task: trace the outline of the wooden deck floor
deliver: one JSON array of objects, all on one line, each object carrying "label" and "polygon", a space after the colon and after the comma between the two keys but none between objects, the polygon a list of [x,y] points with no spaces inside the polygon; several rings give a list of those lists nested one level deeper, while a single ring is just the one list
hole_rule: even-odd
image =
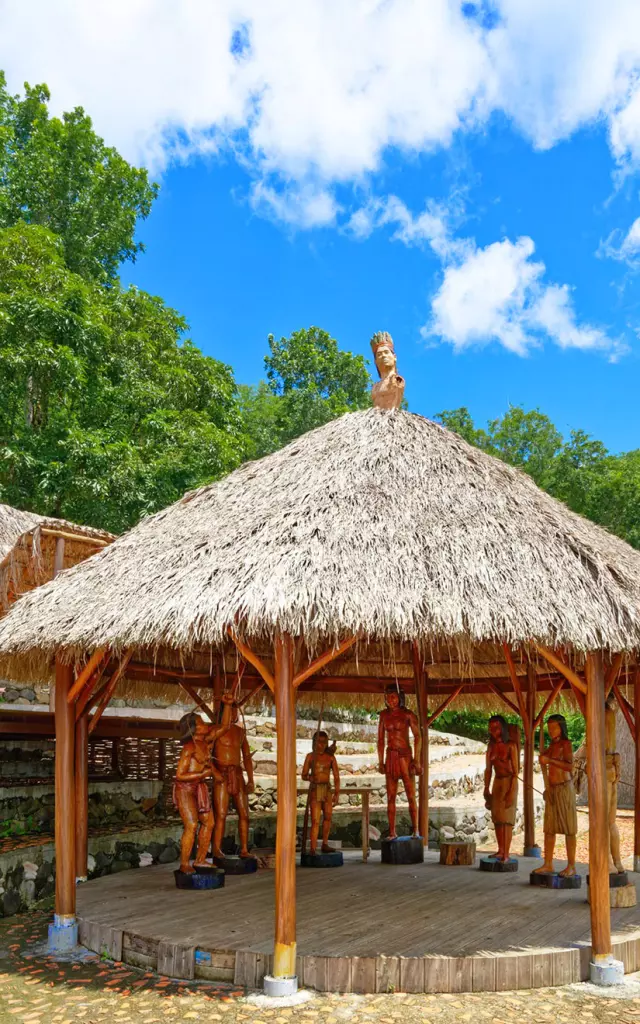
[{"label": "wooden deck floor", "polygon": [[[343,868],[319,870],[297,869],[298,954],[302,958],[448,957],[453,958],[492,956],[521,950],[536,951],[590,946],[589,906],[586,901],[586,877],[581,890],[551,891],[529,886],[529,872],[541,862],[521,858],[519,873],[500,875],[480,872],[474,867],[440,867],[435,853],[429,853],[424,865],[392,867],[381,864],[377,853],[367,865],[348,855]],[[209,951],[270,954],[273,948],[274,906],[274,872],[265,870],[251,876],[227,878],[224,890],[186,892],[175,888],[172,864],[121,873],[84,884],[78,890],[78,918],[155,943],[162,942]],[[612,931],[622,941],[640,939],[640,907],[612,911]]]}]

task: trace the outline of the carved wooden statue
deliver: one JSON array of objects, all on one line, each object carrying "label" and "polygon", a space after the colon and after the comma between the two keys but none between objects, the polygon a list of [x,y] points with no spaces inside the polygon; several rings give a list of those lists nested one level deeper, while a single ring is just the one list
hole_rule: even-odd
[{"label": "carved wooden statue", "polygon": [[620,780],[620,756],[616,749],[616,704],[614,698],[608,698],[605,707],[605,740],[607,793],[610,846],[610,871],[624,872],[621,856],[620,845],[620,838],[617,823],[618,784]]},{"label": "carved wooden statue", "polygon": [[[333,752],[329,750],[329,739],[326,731],[316,731],[313,738],[312,752],[306,756],[301,777],[310,783],[310,791],[309,796],[311,824],[309,853],[316,854],[321,818],[322,820],[322,853],[331,852],[328,842],[331,824],[333,809],[338,803],[340,791],[340,778],[338,764]],[[331,774],[333,776],[334,790],[331,785]]]},{"label": "carved wooden statue", "polygon": [[545,782],[544,843],[544,861],[542,866],[536,870],[533,874],[554,873],[553,860],[556,835],[560,834],[565,836],[568,866],[558,874],[565,877],[576,876],[577,817],[575,788],[573,781],[573,752],[564,716],[557,714],[548,718],[547,725],[550,741],[548,748],[543,751],[542,731],[541,733],[539,761],[542,767]]},{"label": "carved wooden statue", "polygon": [[[519,766],[518,749],[517,743],[510,739],[508,724],[502,715],[493,715],[489,721],[490,740],[487,748],[484,787],[485,806],[490,810],[498,846],[497,861],[508,862],[517,805],[517,786]],[[493,786],[490,785],[494,774]]]},{"label": "carved wooden statue", "polygon": [[[418,720],[415,714],[405,707],[405,695],[394,686],[388,686],[385,695],[386,708],[381,712],[379,720],[378,741],[379,770],[386,778],[389,836],[390,840],[397,838],[396,825],[396,803],[398,780],[402,779],[409,806],[413,835],[418,836],[418,813],[415,792],[415,775],[421,773],[421,736]],[[411,749],[410,731],[414,738],[414,754]]]},{"label": "carved wooden statue", "polygon": [[[225,704],[222,720],[219,725],[211,725],[194,712],[184,716],[181,722],[185,743],[178,763],[173,790],[173,801],[180,814],[184,827],[181,844],[180,870],[187,875],[193,873],[196,867],[205,866],[214,824],[208,779],[222,777],[212,762],[212,745],[230,728],[232,695],[226,695],[222,698]],[[193,866],[189,862],[198,827],[200,823],[196,856]]]},{"label": "carved wooden statue", "polygon": [[377,332],[370,341],[380,381],[374,384],[372,388],[372,400],[374,407],[390,410],[400,408],[404,397],[405,379],[396,373],[396,358],[392,337],[386,332]]},{"label": "carved wooden statue", "polygon": [[[224,835],[230,799],[232,798],[238,815],[238,827],[240,842],[240,857],[245,858],[249,857],[248,842],[249,818],[248,795],[254,791],[253,764],[245,729],[238,724],[238,706],[234,705],[231,712],[231,723],[228,729],[222,732],[216,740],[213,752],[213,757],[218,773],[214,778],[214,800],[215,822],[213,837],[213,858],[224,860],[224,855],[221,846]],[[246,783],[242,767],[248,776]]]}]

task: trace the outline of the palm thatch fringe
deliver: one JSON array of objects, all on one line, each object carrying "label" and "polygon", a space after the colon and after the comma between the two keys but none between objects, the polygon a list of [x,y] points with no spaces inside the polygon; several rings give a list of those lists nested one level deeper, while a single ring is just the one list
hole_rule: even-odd
[{"label": "palm thatch fringe", "polygon": [[514,647],[532,642],[582,652],[596,648],[633,653],[640,649],[640,554],[623,541],[572,512],[538,488],[529,477],[478,450],[435,423],[408,412],[373,409],[347,415],[309,433],[278,452],[193,493],[142,523],[99,553],[22,599],[0,623],[0,671],[13,678],[46,676],[56,651],[68,660],[82,659],[99,646],[114,652],[171,649],[186,665],[198,650],[222,650],[230,624],[248,642],[270,646],[276,630],[305,637],[308,652],[318,653],[354,634],[361,639],[349,658],[356,663],[370,639],[392,650],[397,641],[418,642],[429,664],[431,650],[446,640],[458,662],[472,668],[478,643],[503,641]]}]

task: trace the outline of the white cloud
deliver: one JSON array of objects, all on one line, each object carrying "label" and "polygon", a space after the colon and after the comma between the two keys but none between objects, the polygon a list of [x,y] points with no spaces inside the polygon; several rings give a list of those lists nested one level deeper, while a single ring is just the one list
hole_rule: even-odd
[{"label": "white cloud", "polygon": [[360,240],[368,238],[375,230],[388,225],[395,225],[396,229],[391,237],[408,245],[427,242],[434,248],[445,244],[449,231],[449,222],[451,218],[451,208],[429,201],[423,212],[416,216],[411,213],[404,202],[394,195],[390,195],[385,198],[374,198],[352,213],[344,230]]},{"label": "white cloud", "polygon": [[[358,180],[380,167],[388,146],[414,154],[449,145],[454,133],[484,123],[492,111],[504,111],[537,146],[550,146],[583,125],[602,120],[608,127],[613,155],[621,162],[640,158],[640,2],[629,0],[495,0],[493,20],[465,15],[460,0],[191,0],[55,0],[0,0],[0,66],[7,70],[11,86],[46,80],[53,90],[54,108],[59,111],[80,103],[90,111],[99,130],[129,158],[161,170],[168,160],[185,158],[229,145],[248,159],[256,177],[269,176],[271,189],[277,179],[322,185]],[[241,41],[232,53],[234,32]]]},{"label": "white cloud", "polygon": [[601,243],[598,251],[598,255],[626,262],[631,266],[638,266],[640,262],[640,218],[637,218],[632,224],[625,236],[618,230],[613,231],[606,240]]},{"label": "white cloud", "polygon": [[445,266],[442,284],[432,301],[432,319],[423,332],[425,337],[451,343],[457,351],[495,341],[516,354],[524,356],[546,338],[565,349],[602,350],[615,360],[626,347],[598,328],[577,323],[568,287],[544,282],[545,264],[532,259],[535,247],[531,238],[521,237],[514,243],[507,239],[480,248],[468,241],[466,254]]},{"label": "white cloud", "polygon": [[[428,202],[421,213],[414,215],[396,195],[371,200],[352,214],[345,228],[357,239],[366,239],[376,228],[392,227],[391,239],[409,245],[426,244],[440,260],[443,270],[443,281],[432,300],[430,323],[423,328],[423,336],[428,340],[449,343],[459,350],[496,341],[517,355],[525,356],[532,347],[541,345],[546,337],[563,349],[601,350],[614,360],[627,350],[619,339],[611,339],[601,328],[578,324],[569,287],[545,282],[545,263],[533,259],[535,247],[531,238],[524,236],[515,242],[505,239],[480,248],[472,238],[454,238],[452,231],[464,216],[461,196],[454,196],[448,205]],[[633,227],[640,249],[640,218]]]},{"label": "white cloud", "polygon": [[252,185],[250,196],[251,205],[258,213],[291,226],[306,229],[330,226],[334,224],[340,208],[331,192],[325,189],[316,187],[310,184],[278,190],[270,186],[262,179]]}]

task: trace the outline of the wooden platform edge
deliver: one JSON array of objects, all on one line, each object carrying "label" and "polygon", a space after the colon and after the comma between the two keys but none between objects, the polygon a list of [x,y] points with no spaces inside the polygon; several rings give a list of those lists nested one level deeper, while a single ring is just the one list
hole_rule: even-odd
[{"label": "wooden platform edge", "polygon": [[[428,994],[518,990],[565,985],[588,980],[592,948],[588,942],[572,946],[483,953],[462,957],[427,955],[415,957],[391,956],[366,957],[322,956],[309,955],[297,958],[299,985],[316,991],[365,994],[400,992]],[[137,967],[173,977],[229,982],[249,990],[261,987],[264,976],[271,968],[271,954],[253,951],[209,950],[146,938],[80,916],[78,920],[80,943],[95,952]],[[640,970],[640,930],[612,936],[612,954],[623,962],[625,974]]]}]

